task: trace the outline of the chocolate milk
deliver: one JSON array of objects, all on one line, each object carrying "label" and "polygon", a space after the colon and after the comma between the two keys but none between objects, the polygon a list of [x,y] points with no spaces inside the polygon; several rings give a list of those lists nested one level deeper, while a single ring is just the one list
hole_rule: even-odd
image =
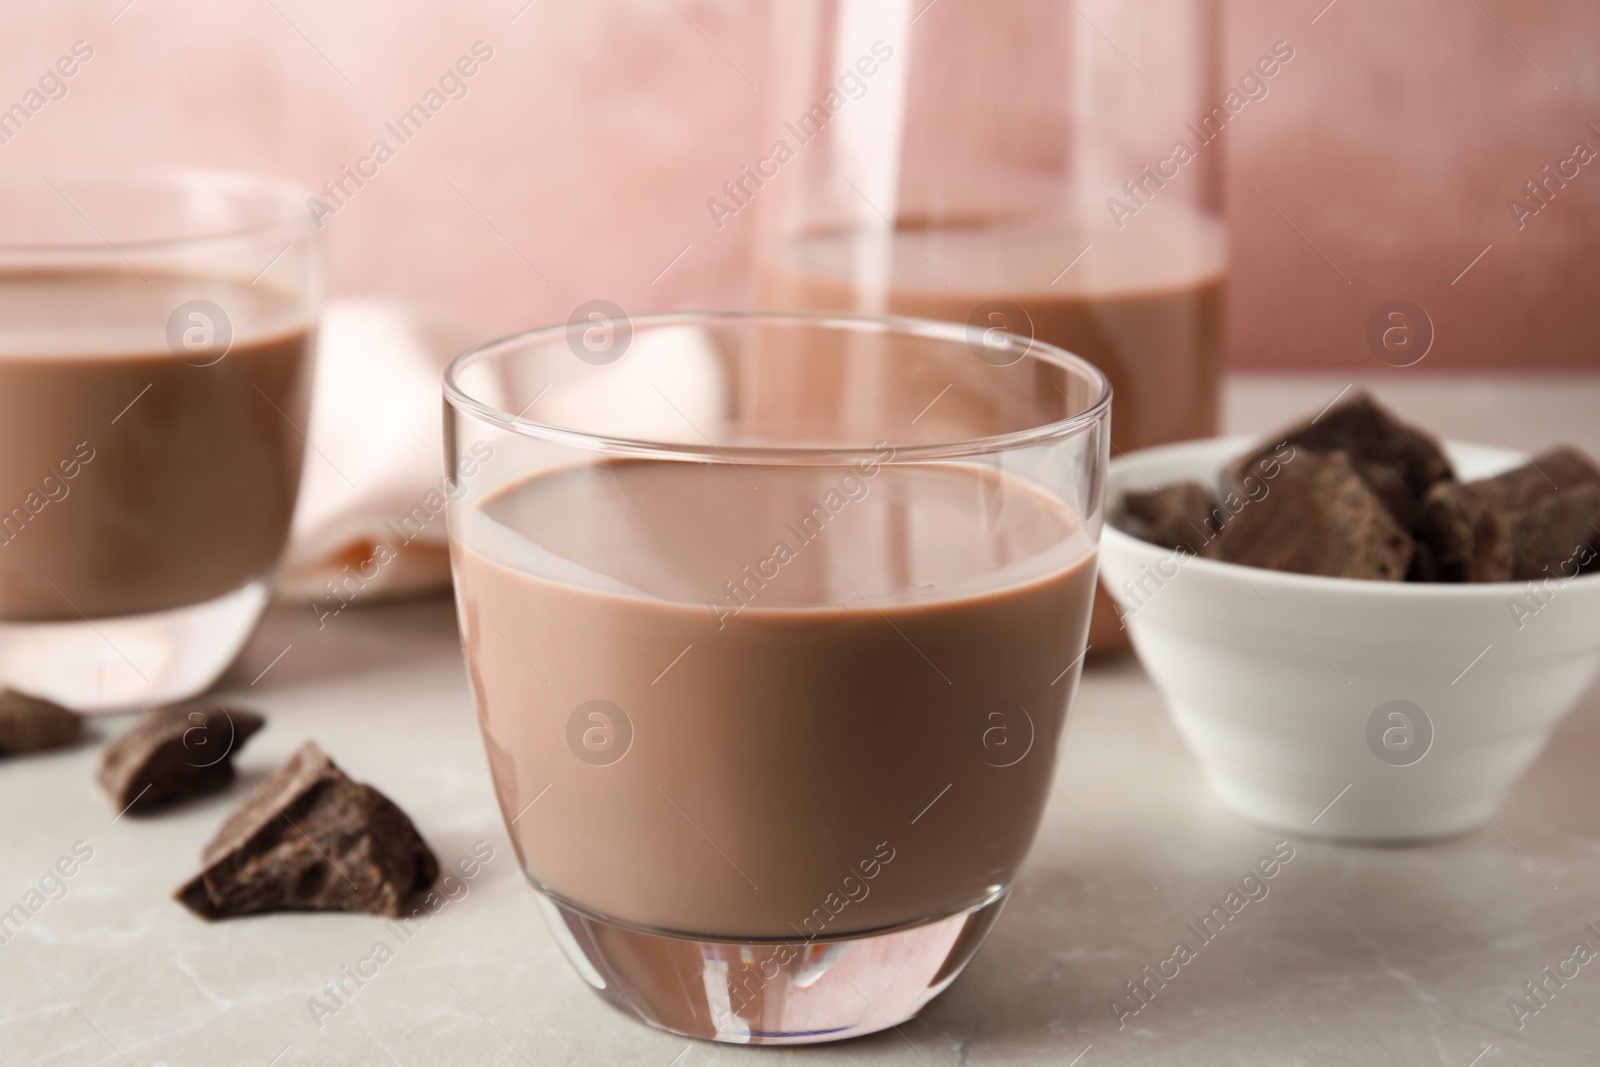
[{"label": "chocolate milk", "polygon": [[[172,276],[146,271],[0,273],[0,621],[18,622],[123,616],[206,602],[270,574],[284,549],[301,470],[312,370],[312,327],[303,309],[271,285]],[[232,324],[233,344],[220,361],[198,367],[175,356],[166,341],[167,318],[180,303],[208,299],[225,310]]]},{"label": "chocolate milk", "polygon": [[[1218,430],[1226,244],[1222,224],[1178,205],[1129,221],[1122,230],[1046,222],[930,227],[904,222],[886,237],[837,233],[798,239],[780,247],[759,273],[758,307],[853,310],[968,322],[981,303],[1003,299],[1021,307],[1031,320],[1034,337],[1082,356],[1108,375],[1114,390],[1112,425],[1114,449],[1124,451],[1213,434]],[[1091,640],[1097,654],[1126,643],[1109,599],[1099,594]]]},{"label": "chocolate milk", "polygon": [[1094,547],[1074,514],[1039,488],[986,467],[942,464],[830,468],[623,460],[548,472],[501,489],[452,515],[452,555],[469,674],[501,805],[524,868],[545,891],[592,915],[642,929],[711,939],[834,938],[953,914],[991,899],[1013,878],[1038,828],[1083,644],[1095,570]]}]

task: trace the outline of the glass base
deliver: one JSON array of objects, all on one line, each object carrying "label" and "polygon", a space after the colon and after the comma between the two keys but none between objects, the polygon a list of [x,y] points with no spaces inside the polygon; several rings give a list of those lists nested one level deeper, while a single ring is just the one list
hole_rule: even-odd
[{"label": "glass base", "polygon": [[909,927],[830,940],[737,942],[709,941],[647,932],[594,917],[541,891],[538,897],[546,922],[574,968],[610,1003],[652,1026],[684,1036],[741,1044],[807,1044],[845,1039],[885,1029],[910,1019],[957,977],[992,928],[1009,894],[1008,888],[972,909]]},{"label": "glass base", "polygon": [[113,711],[152,706],[188,699],[208,689],[236,658],[268,604],[268,586],[257,580],[214,600],[197,605],[134,616],[42,623],[0,623],[0,684],[84,712]]}]

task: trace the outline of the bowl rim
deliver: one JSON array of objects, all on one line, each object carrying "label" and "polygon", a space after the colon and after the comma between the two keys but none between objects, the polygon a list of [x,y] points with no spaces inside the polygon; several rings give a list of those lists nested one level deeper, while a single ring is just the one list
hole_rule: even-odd
[{"label": "bowl rim", "polygon": [[[1192,556],[1181,565],[1185,570],[1198,567],[1198,573],[1212,575],[1219,581],[1267,582],[1269,589],[1320,595],[1412,602],[1429,597],[1444,599],[1500,598],[1524,595],[1533,580],[1468,583],[1385,581],[1302,574]],[[1121,529],[1122,499],[1128,490],[1121,484],[1129,475],[1144,478],[1136,465],[1140,457],[1167,459],[1229,446],[1242,450],[1269,442],[1271,434],[1230,434],[1160,445],[1119,454],[1108,466],[1103,546],[1132,553],[1145,553],[1153,559],[1165,558],[1181,551],[1143,540]],[[1527,457],[1517,449],[1466,441],[1446,440],[1440,441],[1454,467],[1460,451],[1478,452],[1513,461]],[[1560,582],[1563,589],[1576,582],[1583,588],[1600,588],[1600,571],[1568,577],[1553,576],[1545,581]],[[1220,463],[1212,474],[1220,474]],[[1227,459],[1237,458],[1231,451]]]}]

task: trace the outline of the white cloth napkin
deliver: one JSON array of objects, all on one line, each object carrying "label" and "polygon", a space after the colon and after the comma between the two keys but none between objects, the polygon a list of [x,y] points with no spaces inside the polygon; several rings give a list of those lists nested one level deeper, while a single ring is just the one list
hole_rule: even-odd
[{"label": "white cloth napkin", "polygon": [[430,512],[424,502],[440,489],[443,476],[441,371],[453,356],[484,339],[480,333],[439,313],[388,299],[330,301],[322,317],[304,473],[289,548],[275,591],[282,601],[312,601],[340,609],[346,603],[413,594],[445,586],[449,578],[445,516]]}]

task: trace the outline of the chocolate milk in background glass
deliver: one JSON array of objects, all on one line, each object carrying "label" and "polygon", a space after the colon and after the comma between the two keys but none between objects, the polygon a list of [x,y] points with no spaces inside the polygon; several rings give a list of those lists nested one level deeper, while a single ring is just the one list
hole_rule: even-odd
[{"label": "chocolate milk in background glass", "polygon": [[[1034,337],[1080,355],[1105,371],[1113,386],[1113,454],[1168,442],[1212,435],[1218,430],[1226,244],[1222,222],[1180,205],[1158,205],[1116,229],[1109,225],[1043,221],[927,227],[902,222],[897,233],[824,233],[780,243],[760,266],[756,304],[762,307],[849,310],[971,322],[981,304],[1007,300],[1027,313]],[[1097,591],[1091,657],[1127,644],[1108,598]]]},{"label": "chocolate milk in background glass", "polygon": [[[0,271],[0,622],[27,622],[127,616],[209,601],[271,574],[286,543],[301,470],[310,394],[314,329],[302,304],[262,281],[258,284],[163,274],[147,268],[143,274],[121,270]],[[232,323],[232,346],[222,358],[200,367],[172,352],[164,329],[174,308],[204,298],[224,309]]]},{"label": "chocolate milk in background glass", "polygon": [[[504,812],[523,866],[544,890],[592,915],[655,931],[731,939],[835,937],[956,913],[986,901],[1011,882],[1038,827],[1084,639],[1095,549],[1067,507],[1029,482],[978,464],[870,465],[857,469],[619,459],[532,476],[486,495],[451,532],[457,592],[469,676]],[[610,754],[583,755],[585,730],[606,730]]]}]

